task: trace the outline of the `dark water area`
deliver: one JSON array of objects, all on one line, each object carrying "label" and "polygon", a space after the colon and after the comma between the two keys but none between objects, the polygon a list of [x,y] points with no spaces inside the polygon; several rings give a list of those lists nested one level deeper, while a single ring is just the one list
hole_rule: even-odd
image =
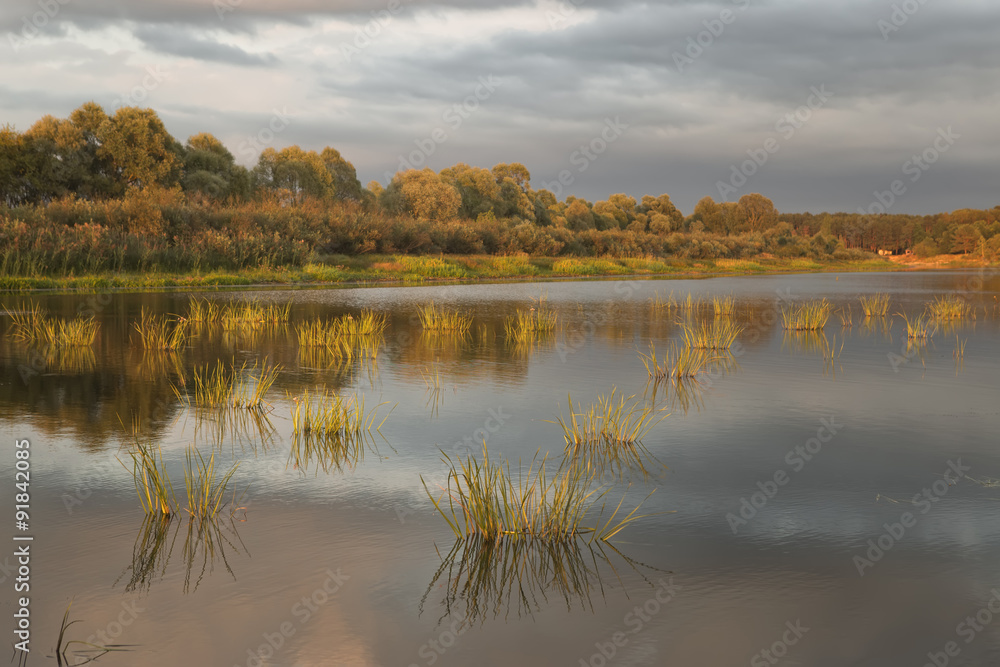
[{"label": "dark water area", "polygon": [[[0,429],[7,444],[0,462],[14,537],[15,441],[31,442],[31,664],[56,664],[54,649],[64,611],[72,599],[70,640],[131,645],[96,659],[98,665],[309,665],[854,665],[997,664],[1000,660],[1000,350],[1000,272],[974,272],[784,275],[766,277],[140,294],[3,296],[0,301],[13,311],[30,300],[63,317],[93,312],[101,326],[92,351],[48,354],[0,337]],[[609,545],[459,545],[424,490],[445,480],[443,456],[477,452],[485,438],[491,453],[526,467],[538,451],[562,455],[563,431],[551,421],[568,413],[567,398],[585,407],[613,389],[670,411],[643,443],[663,466],[614,484],[610,496],[649,515],[631,524]],[[238,460],[232,486],[246,490],[243,511],[200,528],[185,518],[146,521],[136,495],[122,428],[136,418],[161,452],[180,494],[185,453],[192,443],[226,469]],[[381,435],[362,458],[331,466],[291,457],[294,399],[321,388],[380,406]],[[246,334],[205,329],[176,354],[147,353],[132,339],[140,311],[186,314],[192,295],[220,301],[291,302],[291,324]],[[649,381],[639,354],[681,337],[681,320],[712,320],[711,298],[733,296],[742,332],[726,368],[682,387]],[[218,361],[279,364],[265,420],[202,414],[182,401],[195,368]],[[302,352],[292,326],[310,318],[359,313],[363,308],[386,314],[389,323],[376,359],[333,364]],[[503,320],[543,296],[560,319],[556,334],[527,346],[512,345],[504,338]],[[908,343],[903,318],[950,294],[971,304],[976,318],[941,324],[925,343]],[[780,325],[781,308],[820,297],[853,316],[849,327],[835,314],[820,333],[788,333]],[[422,332],[415,309],[430,302],[472,313],[472,331],[463,338]],[[0,554],[5,618],[17,611],[15,541]],[[858,297],[888,292],[890,318],[865,322]],[[698,303],[692,314],[654,309],[650,300],[671,295]]]}]

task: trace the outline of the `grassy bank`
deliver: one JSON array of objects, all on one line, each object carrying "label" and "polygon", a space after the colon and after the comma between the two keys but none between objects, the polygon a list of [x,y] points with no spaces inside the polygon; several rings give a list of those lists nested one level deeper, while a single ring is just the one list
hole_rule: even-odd
[{"label": "grassy bank", "polygon": [[23,291],[49,289],[77,289],[81,290],[183,288],[265,285],[313,285],[347,283],[417,283],[445,281],[468,282],[510,279],[549,279],[575,277],[740,275],[806,272],[849,272],[911,270],[918,268],[966,268],[984,265],[956,256],[950,261],[938,261],[927,266],[904,264],[882,259],[848,260],[831,260],[762,258],[734,260],[685,260],[665,258],[563,258],[514,256],[456,255],[438,256],[363,255],[354,257],[340,256],[327,257],[322,262],[291,268],[244,269],[235,271],[118,273],[106,272],[61,276],[0,276],[0,289],[7,291]]}]

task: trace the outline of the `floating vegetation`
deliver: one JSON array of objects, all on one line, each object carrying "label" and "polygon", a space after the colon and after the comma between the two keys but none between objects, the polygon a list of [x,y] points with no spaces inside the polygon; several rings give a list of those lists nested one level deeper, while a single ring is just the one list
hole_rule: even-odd
[{"label": "floating vegetation", "polygon": [[5,313],[12,319],[8,334],[16,340],[35,345],[53,348],[74,347],[88,347],[93,345],[98,330],[99,324],[93,316],[60,319],[47,315],[40,305],[35,304],[26,310],[11,311],[4,306]]},{"label": "floating vegetation", "polygon": [[138,332],[141,345],[145,350],[154,351],[177,351],[184,347],[187,340],[187,333],[188,325],[186,319],[161,315],[157,315],[149,313],[143,308],[138,322],[133,322],[134,329]]},{"label": "floating vegetation", "polygon": [[796,331],[817,331],[823,329],[832,313],[832,305],[825,299],[806,302],[799,305],[781,309],[782,325],[784,329]]},{"label": "floating vegetation", "polygon": [[713,297],[712,300],[714,313],[715,317],[731,317],[735,315],[735,299],[731,296],[725,297]]},{"label": "floating vegetation", "polygon": [[[229,408],[261,411],[267,406],[264,397],[277,378],[280,370],[278,366],[266,367],[266,359],[263,366],[256,362],[249,368],[246,361],[238,368],[234,365],[225,366],[220,359],[215,366],[195,367],[193,378],[193,406],[200,408]],[[186,399],[175,386],[175,392],[180,399]]]},{"label": "floating vegetation", "polygon": [[890,298],[888,294],[884,293],[877,293],[873,295],[867,295],[860,297],[861,307],[866,318],[883,318],[887,315],[890,303]]},{"label": "floating vegetation", "polygon": [[743,329],[728,319],[720,319],[709,323],[703,322],[697,326],[682,324],[684,345],[690,348],[713,350],[729,350]]},{"label": "floating vegetation", "polygon": [[471,315],[460,312],[446,310],[444,307],[436,307],[433,301],[426,305],[418,307],[417,312],[420,323],[423,329],[428,331],[447,332],[458,334],[466,334],[471,328],[473,319]]},{"label": "floating vegetation", "polygon": [[906,314],[901,312],[897,314],[903,318],[905,322],[907,331],[907,338],[913,340],[925,340],[934,334],[931,328],[931,322],[926,314],[922,314],[911,320]]},{"label": "floating vegetation", "polygon": [[637,514],[642,503],[622,518],[618,517],[624,497],[607,520],[592,526],[583,525],[587,516],[608,494],[610,487],[601,488],[594,485],[594,476],[582,466],[564,464],[551,476],[546,470],[547,456],[536,456],[526,473],[512,477],[509,464],[502,460],[492,461],[484,443],[481,462],[470,455],[464,459],[459,454],[455,460],[442,451],[442,459],[449,467],[442,497],[435,498],[421,476],[425,490],[435,507],[458,537],[479,536],[488,540],[503,538],[530,538],[546,540],[563,540],[590,534],[590,542],[609,540],[632,522],[643,517]]},{"label": "floating vegetation", "polygon": [[645,354],[640,352],[639,355],[650,377],[654,379],[675,379],[694,378],[719,359],[719,355],[714,354],[711,350],[702,347],[679,346],[672,340],[664,357],[658,358],[654,343],[650,342],[649,353]]},{"label": "floating vegetation", "polygon": [[954,294],[935,298],[931,303],[926,306],[926,311],[930,318],[936,320],[952,320],[975,319],[975,312],[973,307],[964,299]]},{"label": "floating vegetation", "polygon": [[491,539],[476,536],[457,539],[435,573],[420,603],[421,614],[431,593],[440,590],[441,596],[442,619],[453,615],[463,620],[463,625],[472,625],[515,612],[517,616],[530,615],[552,596],[562,597],[568,609],[579,604],[580,609],[593,611],[593,594],[605,595],[605,574],[622,583],[614,562],[619,560],[633,569],[652,587],[652,583],[638,568],[653,569],[628,558],[608,543],[584,544],[579,540]]},{"label": "floating vegetation", "polygon": [[[186,453],[185,484],[188,505],[186,510],[192,518],[201,520],[215,518],[230,502],[226,500],[227,488],[239,465],[238,461],[224,474],[218,475],[215,466],[215,452],[212,453],[207,461],[195,447],[189,447]],[[230,516],[243,508],[236,506],[238,499],[234,491]]]}]

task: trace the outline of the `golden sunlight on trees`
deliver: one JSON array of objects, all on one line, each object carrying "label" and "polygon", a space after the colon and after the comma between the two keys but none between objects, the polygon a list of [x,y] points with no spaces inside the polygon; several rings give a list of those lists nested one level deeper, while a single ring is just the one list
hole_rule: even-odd
[{"label": "golden sunlight on trees", "polygon": [[153,110],[133,107],[122,107],[103,122],[97,130],[97,138],[100,143],[98,155],[109,159],[118,177],[127,187],[142,188],[157,185],[169,186],[178,179],[181,165],[180,155],[181,147],[167,131],[162,122]]},{"label": "golden sunlight on trees", "polygon": [[387,209],[402,213],[408,213],[419,219],[440,221],[454,219],[458,214],[462,201],[458,191],[429,167],[422,170],[409,170],[396,174],[381,198]]}]

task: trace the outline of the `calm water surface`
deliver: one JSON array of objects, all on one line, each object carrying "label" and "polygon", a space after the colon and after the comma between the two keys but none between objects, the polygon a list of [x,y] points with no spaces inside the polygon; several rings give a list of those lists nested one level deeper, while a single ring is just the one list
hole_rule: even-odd
[{"label": "calm water surface", "polygon": [[[185,314],[191,293],[33,296],[33,300],[62,316],[93,308],[102,326],[92,355],[46,357],[4,338],[0,343],[0,429],[9,446],[0,462],[13,515],[14,439],[31,440],[31,566],[32,664],[50,664],[63,613],[72,599],[70,639],[133,645],[130,651],[100,656],[101,665],[363,665],[923,665],[953,641],[951,664],[985,665],[1000,662],[1000,621],[986,607],[1000,586],[1000,486],[990,486],[1000,475],[1000,331],[997,307],[1000,277],[996,272],[810,275],[663,281],[609,281],[425,287],[211,292],[208,299],[291,302],[293,321],[373,309],[389,316],[389,327],[376,362],[334,366],[301,354],[290,329],[238,337],[208,330],[178,355],[147,355],[129,339],[140,309]],[[610,547],[488,549],[456,541],[422,489],[445,479],[441,452],[464,453],[487,438],[490,451],[526,465],[539,450],[562,455],[562,432],[551,420],[568,413],[567,397],[585,406],[614,389],[664,407],[671,413],[644,441],[663,466],[616,487],[610,496],[635,505],[655,489],[642,509],[651,515],[629,526]],[[122,424],[138,417],[147,438],[160,445],[179,493],[186,447],[217,452],[221,466],[240,461],[234,483],[247,490],[246,510],[200,534],[185,518],[161,525],[144,521],[122,448]],[[678,338],[683,314],[656,312],[649,300],[672,293],[678,299],[733,295],[744,330],[728,368],[678,390],[649,384],[638,353]],[[326,466],[290,460],[292,398],[321,387],[383,406],[382,436],[361,460]],[[197,365],[265,360],[281,366],[266,424],[205,418],[177,400]],[[926,346],[907,346],[902,318],[865,324],[857,298],[880,291],[892,295],[891,313],[917,314],[934,297],[957,293],[977,309],[977,319],[938,328]],[[504,341],[502,319],[544,294],[561,319],[558,334],[529,348],[513,348]],[[775,315],[785,305],[817,297],[853,311],[853,327],[833,316],[822,335],[786,335]],[[416,319],[416,307],[431,301],[473,313],[473,332],[465,339],[425,336]],[[5,617],[14,610],[12,545],[1,552]],[[969,471],[949,487],[950,464]],[[956,340],[967,341],[963,360],[955,360]],[[7,295],[0,300],[13,309],[26,299]],[[695,316],[711,319],[710,304]]]}]

